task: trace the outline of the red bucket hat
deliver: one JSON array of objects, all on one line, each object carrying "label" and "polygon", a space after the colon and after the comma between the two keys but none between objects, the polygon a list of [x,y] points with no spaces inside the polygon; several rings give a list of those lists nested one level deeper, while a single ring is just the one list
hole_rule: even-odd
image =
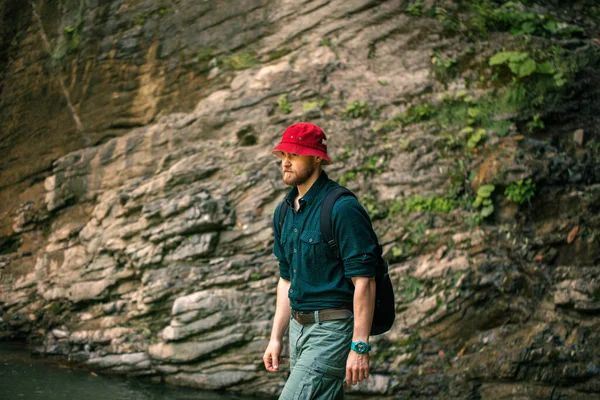
[{"label": "red bucket hat", "polygon": [[322,164],[327,165],[333,164],[327,153],[326,136],[322,129],[316,125],[309,123],[298,123],[289,126],[283,133],[280,144],[272,150],[272,154],[281,159],[283,153],[291,153],[308,156],[317,156],[323,159]]}]

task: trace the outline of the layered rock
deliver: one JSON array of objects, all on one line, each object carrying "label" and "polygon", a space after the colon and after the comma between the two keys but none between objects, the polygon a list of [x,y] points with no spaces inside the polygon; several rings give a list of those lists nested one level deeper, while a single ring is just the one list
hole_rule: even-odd
[{"label": "layered rock", "polygon": [[[2,122],[17,108],[24,110],[19,123],[7,124],[5,143],[16,156],[0,165],[2,192],[0,255],[0,338],[28,339],[40,345],[40,352],[64,355],[97,371],[154,376],[173,384],[250,393],[277,394],[286,378],[265,373],[261,358],[269,338],[279,268],[272,254],[272,213],[286,190],[280,178],[278,161],[269,153],[287,125],[307,119],[324,127],[335,163],[326,172],[356,192],[371,215],[386,253],[397,296],[397,322],[390,333],[373,339],[372,377],[353,390],[378,396],[445,398],[547,398],[552,397],[587,398],[600,392],[598,371],[600,288],[597,208],[600,201],[597,143],[599,136],[592,102],[600,81],[589,69],[589,82],[570,87],[579,95],[581,122],[573,117],[573,102],[549,115],[556,120],[542,133],[525,135],[525,122],[512,115],[498,117],[514,124],[506,137],[488,131],[488,139],[475,155],[456,148],[461,136],[451,137],[425,118],[397,123],[393,116],[423,104],[439,104],[446,97],[483,96],[484,90],[465,87],[474,70],[468,68],[448,83],[436,81],[430,52],[445,52],[461,59],[471,52],[467,38],[444,36],[442,19],[410,17],[407,3],[394,1],[242,2],[235,9],[220,3],[176,2],[168,8],[148,2],[38,2],[18,13],[18,43],[9,49],[17,61],[4,65],[2,104],[29,90],[36,75],[52,77],[34,88],[49,94],[42,108],[26,101],[2,108]],[[532,177],[538,186],[531,203],[519,207],[500,193],[493,194],[494,215],[477,225],[470,195],[486,183],[505,188],[515,181]],[[467,196],[449,210],[405,206],[409,199],[447,198],[458,182]],[[582,53],[595,44],[584,37],[569,44]],[[496,48],[515,39],[499,33],[489,39]],[[77,33],[81,42],[57,58],[60,43],[73,46]],[[52,132],[45,141],[39,132]]]}]

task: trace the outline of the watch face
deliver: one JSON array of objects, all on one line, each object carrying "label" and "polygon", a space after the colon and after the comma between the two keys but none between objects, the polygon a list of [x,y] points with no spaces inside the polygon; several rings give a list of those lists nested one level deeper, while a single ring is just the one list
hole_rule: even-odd
[{"label": "watch face", "polygon": [[359,352],[363,352],[365,350],[365,346],[361,343],[358,343],[356,346],[356,347],[358,351]]}]

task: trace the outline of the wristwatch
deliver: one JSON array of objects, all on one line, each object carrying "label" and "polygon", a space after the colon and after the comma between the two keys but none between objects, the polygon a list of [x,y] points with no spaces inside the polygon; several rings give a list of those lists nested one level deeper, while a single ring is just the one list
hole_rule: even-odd
[{"label": "wristwatch", "polygon": [[356,342],[352,342],[351,345],[351,350],[352,350],[359,354],[364,354],[369,352],[372,348],[372,346],[362,341],[358,341]]}]

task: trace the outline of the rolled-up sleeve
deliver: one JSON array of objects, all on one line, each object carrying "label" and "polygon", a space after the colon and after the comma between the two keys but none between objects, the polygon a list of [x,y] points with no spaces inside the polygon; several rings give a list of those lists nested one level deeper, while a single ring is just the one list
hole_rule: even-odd
[{"label": "rolled-up sleeve", "polygon": [[344,268],[344,273],[347,278],[358,277],[374,277],[376,272],[376,253],[377,245],[374,233],[370,219],[366,211],[360,204],[357,199],[351,196],[344,196],[336,201],[333,211],[333,231],[337,242]]},{"label": "rolled-up sleeve", "polygon": [[273,224],[274,240],[273,253],[278,260],[279,264],[280,277],[285,280],[290,281],[290,267],[284,255],[280,240],[280,236],[281,234],[279,226],[279,215],[281,207],[281,203],[275,210]]}]

